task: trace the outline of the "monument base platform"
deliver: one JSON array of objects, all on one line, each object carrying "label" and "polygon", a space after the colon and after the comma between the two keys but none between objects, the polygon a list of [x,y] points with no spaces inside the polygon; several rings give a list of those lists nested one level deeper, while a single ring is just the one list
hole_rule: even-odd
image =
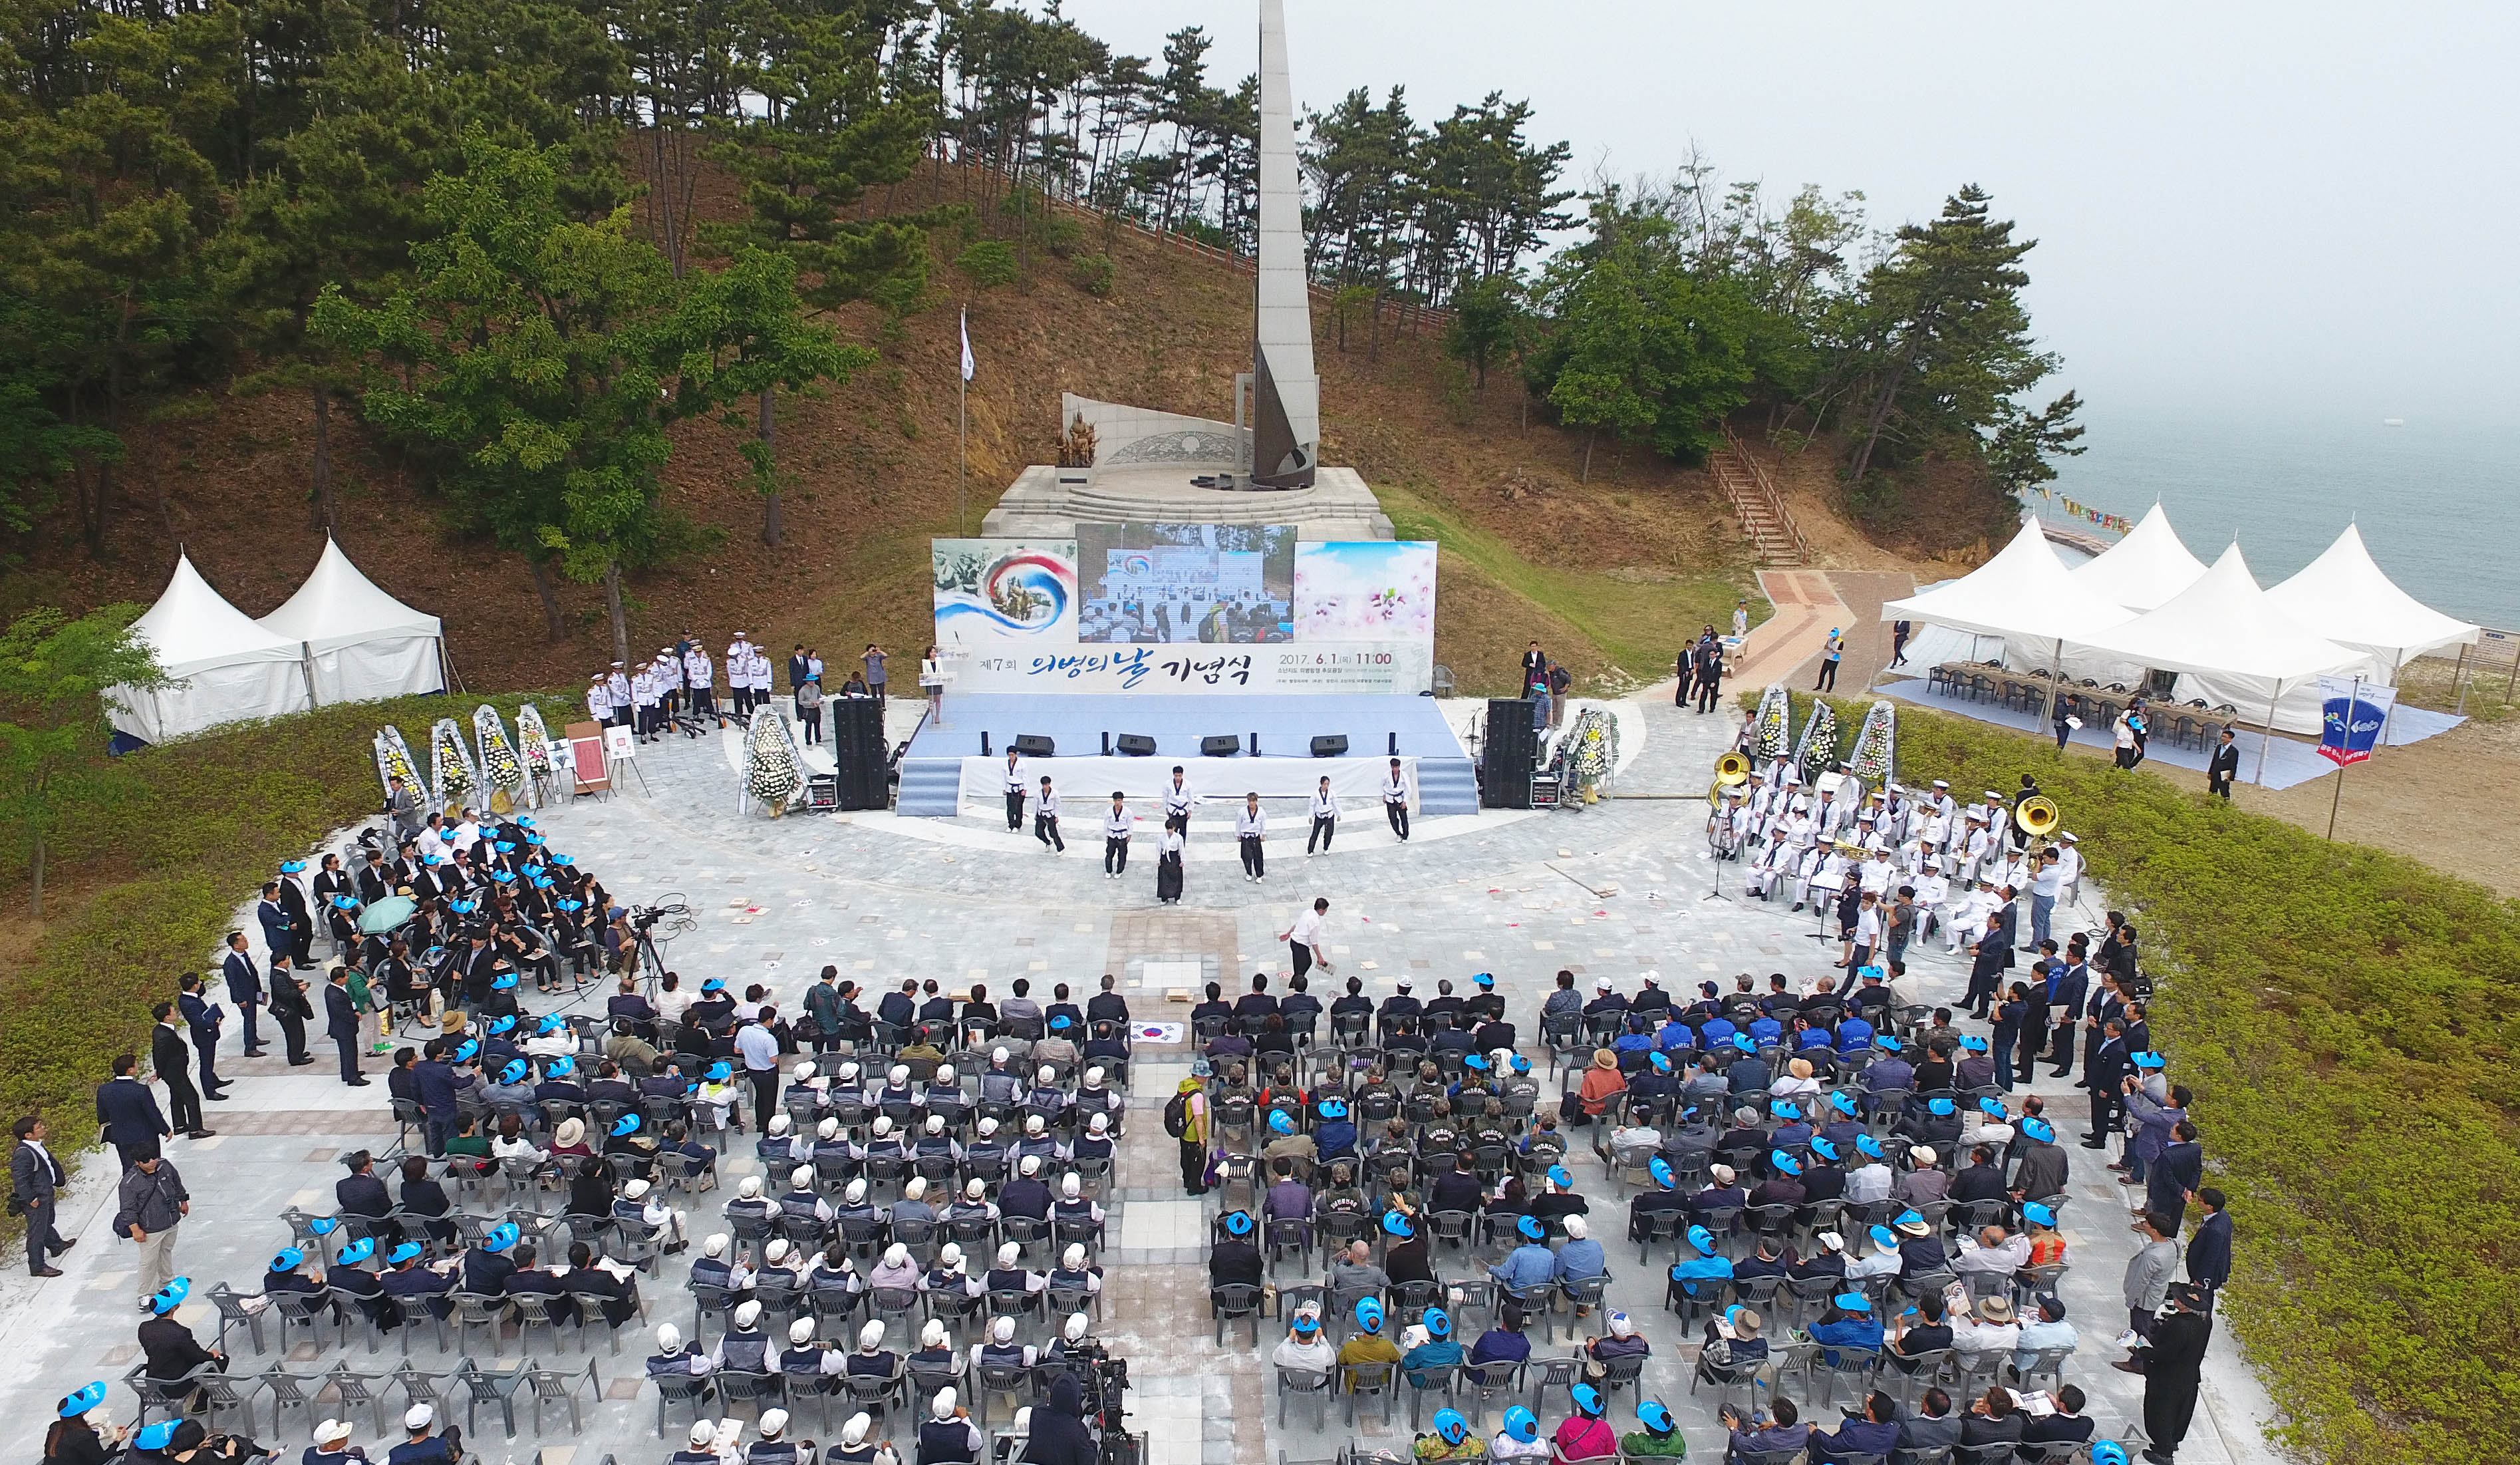
[{"label": "monument base platform", "polygon": [[[1307,816],[1299,805],[1328,775],[1349,817],[1373,811],[1389,757],[1398,755],[1425,815],[1477,813],[1475,767],[1433,698],[1380,695],[1280,696],[947,694],[945,727],[923,720],[901,760],[897,812],[906,817],[954,817],[965,805],[1001,810],[1005,756],[1017,734],[1050,737],[1056,751],[1050,758],[1025,758],[1028,784],[1051,775],[1073,830],[1098,821],[1109,792],[1119,788],[1134,801],[1157,799],[1178,762],[1188,785],[1210,805],[1257,790],[1278,826],[1302,828]],[[1153,737],[1157,751],[1152,756],[1105,755],[1104,738],[1124,734]],[[1200,742],[1207,736],[1235,736],[1245,750],[1230,757],[1201,756]],[[1348,753],[1338,757],[1310,757],[1311,739],[1328,734],[1347,737]],[[1262,755],[1247,752],[1255,734]]]},{"label": "monument base platform", "polygon": [[1061,483],[1058,470],[1046,464],[1024,468],[984,519],[980,533],[991,538],[1067,539],[1074,536],[1076,523],[1133,522],[1295,526],[1299,541],[1393,539],[1395,530],[1363,479],[1351,467],[1321,467],[1313,487],[1282,490],[1231,490],[1196,487],[1191,481],[1192,475],[1216,472],[1212,467],[1184,463],[1095,467],[1086,481]]}]

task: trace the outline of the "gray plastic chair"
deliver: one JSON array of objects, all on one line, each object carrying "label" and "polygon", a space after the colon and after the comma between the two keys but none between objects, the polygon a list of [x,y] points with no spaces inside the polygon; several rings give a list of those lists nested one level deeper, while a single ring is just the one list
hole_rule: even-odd
[{"label": "gray plastic chair", "polygon": [[668,1409],[675,1405],[689,1405],[695,1424],[701,1418],[703,1409],[715,1394],[709,1379],[682,1374],[653,1375],[652,1381],[658,1389],[656,1427],[656,1438],[664,1439]]},{"label": "gray plastic chair", "polygon": [[469,1355],[460,1360],[453,1379],[465,1390],[467,1410],[466,1431],[468,1435],[477,1435],[475,1416],[481,1403],[492,1402],[499,1406],[506,1438],[516,1438],[515,1396],[527,1380],[530,1364],[521,1358],[510,1372],[485,1371]]},{"label": "gray plastic chair", "polygon": [[1335,1373],[1282,1366],[1277,1366],[1280,1429],[1284,1429],[1288,1399],[1298,1396],[1311,1396],[1316,1406],[1316,1430],[1327,1430],[1327,1406],[1335,1377]]}]

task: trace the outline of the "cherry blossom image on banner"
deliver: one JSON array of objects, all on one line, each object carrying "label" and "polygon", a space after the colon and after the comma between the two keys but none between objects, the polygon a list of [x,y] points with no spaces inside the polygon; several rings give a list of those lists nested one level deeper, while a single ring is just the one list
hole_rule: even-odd
[{"label": "cherry blossom image on banner", "polygon": [[1296,548],[1294,570],[1294,637],[1299,642],[1432,642],[1438,546],[1432,541],[1367,541],[1301,542]]}]

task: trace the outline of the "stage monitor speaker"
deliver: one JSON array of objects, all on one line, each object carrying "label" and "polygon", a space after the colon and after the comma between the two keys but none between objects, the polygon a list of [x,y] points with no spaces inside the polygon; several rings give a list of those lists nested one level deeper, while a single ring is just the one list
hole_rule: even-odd
[{"label": "stage monitor speaker", "polygon": [[831,718],[832,748],[836,766],[838,806],[845,810],[881,809],[890,806],[889,762],[882,722],[882,704],[871,698],[838,698],[825,703]]},{"label": "stage monitor speaker", "polygon": [[1217,735],[1202,737],[1200,753],[1206,756],[1232,756],[1240,751],[1241,741],[1238,735]]},{"label": "stage monitor speaker", "polygon": [[1312,738],[1310,744],[1311,756],[1320,757],[1335,757],[1345,755],[1349,747],[1348,739],[1343,735],[1325,735]]},{"label": "stage monitor speaker", "polygon": [[1045,735],[1019,734],[1014,736],[1010,746],[1018,755],[1043,757],[1054,756],[1055,740]]},{"label": "stage monitor speaker", "polygon": [[1480,772],[1481,801],[1487,807],[1530,808],[1531,781],[1537,758],[1538,735],[1532,723],[1534,704],[1523,699],[1491,699],[1487,708]]},{"label": "stage monitor speaker", "polygon": [[1122,733],[1116,736],[1116,745],[1119,755],[1127,756],[1152,756],[1156,752],[1156,742],[1151,736]]}]

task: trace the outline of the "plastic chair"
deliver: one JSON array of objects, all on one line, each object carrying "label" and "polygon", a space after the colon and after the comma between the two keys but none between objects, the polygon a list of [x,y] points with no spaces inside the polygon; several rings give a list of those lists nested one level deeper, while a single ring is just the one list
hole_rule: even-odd
[{"label": "plastic chair", "polygon": [[328,1387],[335,1391],[340,1417],[349,1417],[362,1407],[369,1408],[376,1418],[376,1433],[382,1436],[386,1432],[385,1402],[382,1391],[370,1390],[369,1385],[381,1382],[388,1376],[360,1374],[350,1369],[346,1362],[340,1362],[321,1377],[321,1387]]},{"label": "plastic chair", "polygon": [[1327,1406],[1335,1376],[1332,1372],[1281,1366],[1277,1366],[1279,1412],[1279,1425],[1282,1430],[1285,1428],[1288,1399],[1298,1396],[1311,1396],[1316,1408],[1316,1431],[1327,1430]]},{"label": "plastic chair", "polygon": [[1518,1396],[1522,1389],[1526,1372],[1525,1364],[1518,1361],[1496,1361],[1483,1364],[1462,1364],[1459,1369],[1455,1396],[1458,1401],[1466,1396],[1471,1405],[1470,1413],[1473,1423],[1483,1423],[1488,1404],[1498,1399]]},{"label": "plastic chair", "polygon": [[538,1437],[543,1434],[543,1411],[546,1403],[564,1402],[570,1414],[573,1435],[582,1435],[583,1429],[577,1387],[582,1377],[590,1397],[602,1399],[602,1388],[594,1361],[590,1358],[582,1375],[577,1372],[537,1367],[530,1368],[526,1374],[533,1396],[535,1432]]},{"label": "plastic chair", "polygon": [[468,1435],[477,1434],[474,1417],[480,1404],[494,1401],[500,1407],[506,1438],[515,1439],[515,1395],[525,1382],[531,1365],[521,1358],[512,1371],[499,1373],[482,1370],[469,1354],[459,1362],[453,1378],[466,1389],[467,1417],[466,1430]]},{"label": "plastic chair", "polygon": [[398,1296],[393,1299],[400,1314],[401,1324],[396,1330],[402,1355],[408,1359],[414,1335],[425,1325],[434,1331],[437,1352],[447,1352],[446,1320],[431,1304],[435,1299],[420,1296]]},{"label": "plastic chair", "polygon": [[704,1407],[715,1395],[709,1378],[676,1374],[663,1374],[652,1378],[658,1389],[656,1425],[656,1438],[664,1439],[668,1408],[678,1404],[689,1405],[695,1424],[701,1418]]},{"label": "plastic chair", "polygon": [[314,1292],[282,1292],[265,1294],[271,1305],[270,1310],[280,1319],[280,1344],[285,1353],[289,1346],[290,1324],[302,1324],[308,1329],[319,1351],[325,1347],[325,1326],[333,1313],[334,1304],[329,1291],[319,1290]]},{"label": "plastic chair", "polygon": [[755,1409],[756,1422],[763,1408],[775,1406],[784,1396],[785,1380],[780,1373],[740,1370],[721,1370],[712,1375],[718,1386],[721,1406],[730,1410],[738,1402],[747,1402]]},{"label": "plastic chair", "polygon": [[231,1323],[244,1323],[248,1328],[255,1355],[260,1356],[266,1351],[261,1327],[261,1313],[249,1310],[244,1305],[246,1295],[239,1294],[224,1280],[213,1285],[208,1292],[209,1299],[217,1305],[220,1317],[220,1335],[222,1343]]},{"label": "plastic chair", "polygon": [[973,1375],[974,1416],[985,1425],[992,1396],[1005,1396],[1015,1410],[1021,1408],[1037,1391],[1034,1385],[1036,1370],[1019,1364],[993,1364],[981,1363]]},{"label": "plastic chair", "polygon": [[[1832,1401],[1835,1382],[1845,1377],[1859,1385],[1868,1385],[1880,1366],[1880,1354],[1878,1350],[1845,1346],[1832,1346],[1815,1351],[1812,1365],[1826,1374],[1821,1404],[1823,1409]],[[1866,1391],[1859,1387],[1858,1396]]]},{"label": "plastic chair", "polygon": [[1413,1434],[1419,1431],[1422,1401],[1427,1394],[1436,1394],[1449,1403],[1457,1391],[1458,1373],[1453,1368],[1434,1371],[1403,1372],[1403,1378],[1409,1389],[1411,1402],[1410,1425]]},{"label": "plastic chair", "polygon": [[493,1357],[497,1356],[502,1323],[507,1313],[507,1299],[459,1291],[447,1295],[453,1304],[452,1319],[456,1326],[456,1345],[459,1350],[465,1346],[470,1328],[486,1328],[493,1350]]},{"label": "plastic chair", "polygon": [[1236,1320],[1247,1322],[1251,1338],[1251,1348],[1259,1347],[1259,1320],[1263,1303],[1263,1288],[1252,1284],[1223,1284],[1210,1289],[1211,1311],[1216,1346],[1222,1347],[1225,1333]]}]

